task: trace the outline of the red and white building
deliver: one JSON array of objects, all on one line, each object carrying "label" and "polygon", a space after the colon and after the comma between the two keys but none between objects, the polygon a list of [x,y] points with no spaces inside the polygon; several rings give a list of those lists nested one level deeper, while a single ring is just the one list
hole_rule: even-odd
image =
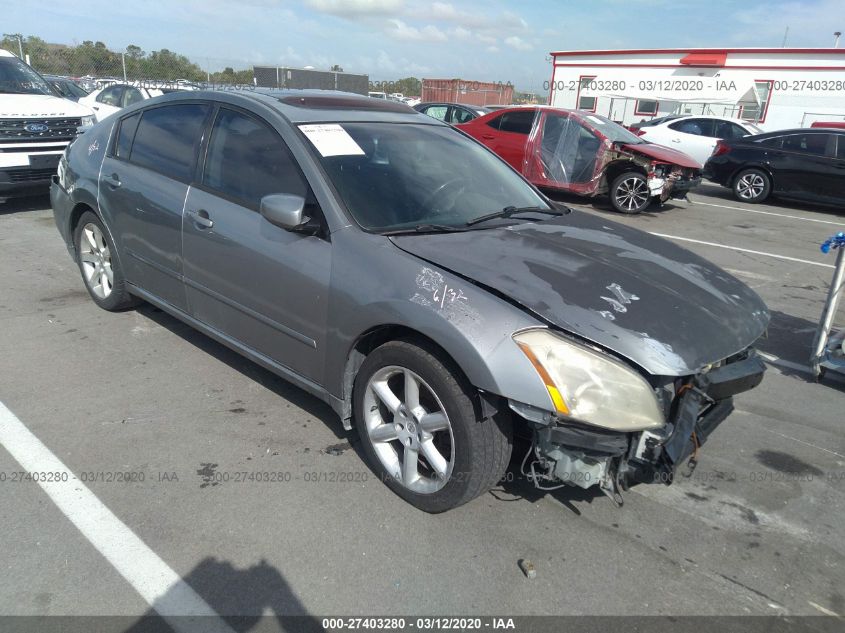
[{"label": "red and white building", "polygon": [[549,103],[555,106],[593,111],[620,123],[627,124],[670,114],[709,114],[741,118],[755,122],[767,131],[795,127],[808,127],[813,121],[845,121],[845,48],[724,48],[720,49],[657,49],[566,51],[552,52],[553,70],[549,85]]}]

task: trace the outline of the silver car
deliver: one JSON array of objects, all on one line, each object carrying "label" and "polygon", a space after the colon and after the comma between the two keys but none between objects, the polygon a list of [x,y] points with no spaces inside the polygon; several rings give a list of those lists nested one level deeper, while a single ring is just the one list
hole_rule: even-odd
[{"label": "silver car", "polygon": [[458,130],[397,103],[335,92],[211,92],[175,93],[134,105],[99,123],[74,142],[61,161],[50,192],[56,223],[96,305],[116,311],[146,300],[332,405],[346,429],[356,426],[371,467],[400,497],[428,512],[444,511],[471,500],[497,483],[509,465],[514,431],[528,437],[526,454],[517,456],[522,474],[540,489],[566,484],[598,488],[618,502],[625,487],[638,482],[671,482],[674,473],[732,411],[732,396],[759,384],[764,368],[752,347],[769,323],[767,308],[752,290],[700,257],[652,235],[554,204],[493,153]]}]

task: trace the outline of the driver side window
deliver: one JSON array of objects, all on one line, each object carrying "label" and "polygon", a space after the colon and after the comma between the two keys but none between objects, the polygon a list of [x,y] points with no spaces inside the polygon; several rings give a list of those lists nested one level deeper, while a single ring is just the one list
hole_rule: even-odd
[{"label": "driver side window", "polygon": [[293,194],[303,197],[309,202],[309,187],[284,142],[272,128],[262,121],[237,111],[221,108],[212,128],[202,179],[204,185],[248,208],[258,210],[261,198],[266,195],[282,193]]}]

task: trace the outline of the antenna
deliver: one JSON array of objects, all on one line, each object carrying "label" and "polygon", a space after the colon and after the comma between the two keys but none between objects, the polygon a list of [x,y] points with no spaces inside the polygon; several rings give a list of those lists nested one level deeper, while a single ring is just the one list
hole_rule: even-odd
[{"label": "antenna", "polygon": [[839,46],[839,42],[841,34],[841,32],[837,31],[838,32],[834,32],[834,48],[838,48]]},{"label": "antenna", "polygon": [[789,26],[788,25],[785,29],[785,31],[782,43],[782,48],[784,48],[786,47],[786,43],[789,30]]}]

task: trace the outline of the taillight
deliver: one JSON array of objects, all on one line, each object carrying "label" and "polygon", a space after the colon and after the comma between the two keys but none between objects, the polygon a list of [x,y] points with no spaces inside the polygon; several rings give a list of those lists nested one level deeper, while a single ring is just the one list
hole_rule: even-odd
[{"label": "taillight", "polygon": [[731,150],[731,146],[724,142],[724,141],[719,140],[716,145],[711,156],[713,157],[725,154]]}]

